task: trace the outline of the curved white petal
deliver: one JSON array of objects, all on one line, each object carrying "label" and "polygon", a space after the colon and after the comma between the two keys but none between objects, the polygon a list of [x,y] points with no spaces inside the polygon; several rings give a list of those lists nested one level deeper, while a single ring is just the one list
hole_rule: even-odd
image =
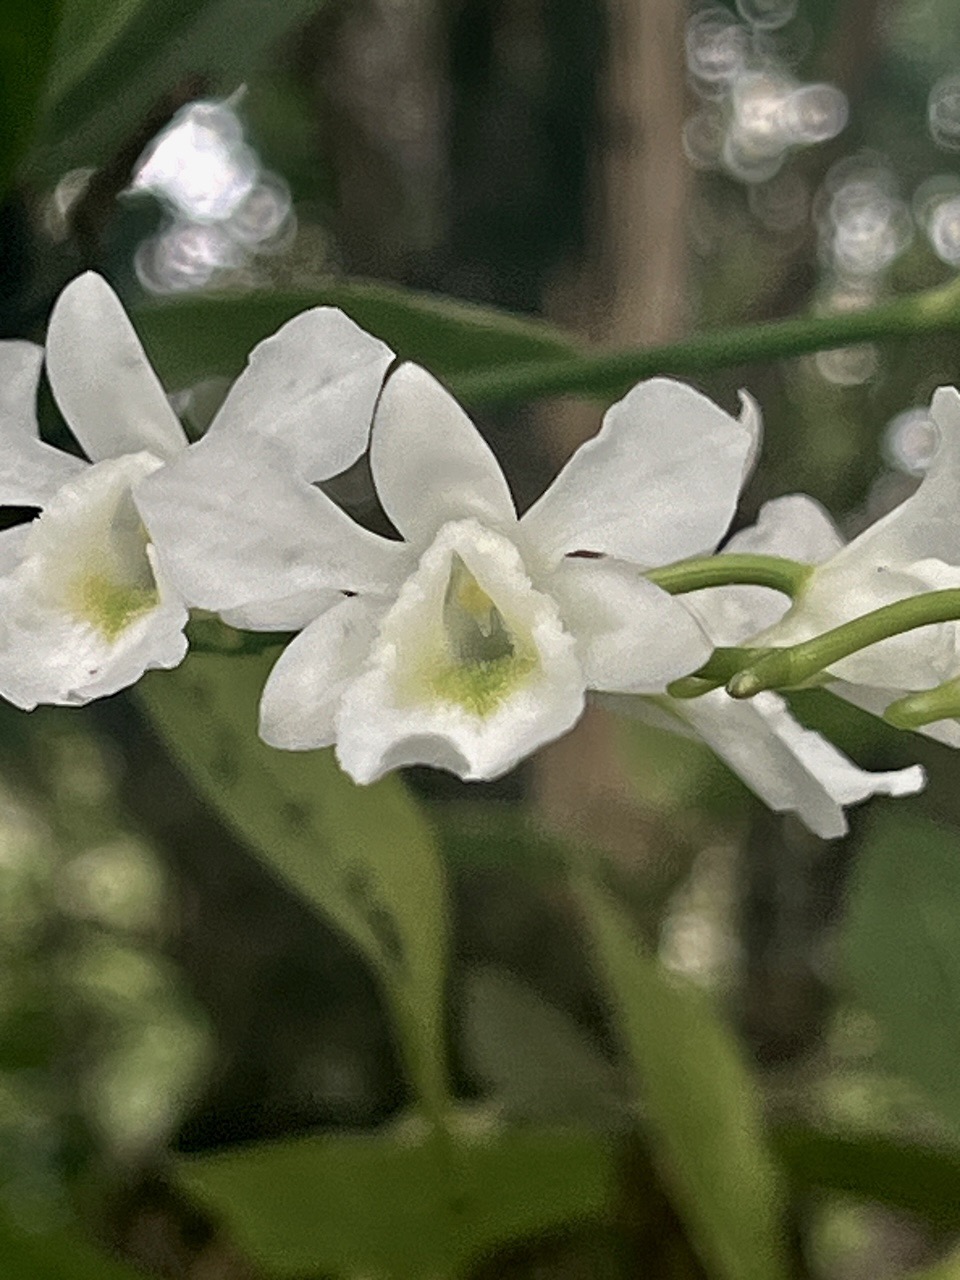
[{"label": "curved white petal", "polygon": [[960,523],[957,519],[957,493],[960,486],[960,394],[954,387],[940,387],[933,395],[929,412],[938,429],[939,445],[929,467],[915,493],[855,538],[837,558],[838,567],[849,561],[851,566],[871,564],[880,568],[898,568],[919,560],[933,558],[960,565]]},{"label": "curved white petal", "polygon": [[403,536],[422,551],[445,522],[474,517],[495,527],[511,526],[516,518],[512,497],[499,463],[465,412],[435,378],[414,364],[403,364],[388,379],[377,407],[371,437],[371,466],[377,493],[386,513]]},{"label": "curved white petal", "polygon": [[794,812],[812,832],[824,839],[840,837],[848,830],[843,808],[875,795],[906,796],[922,790],[926,779],[921,766],[892,771],[872,773],[861,769],[814,731],[808,730],[794,719],[782,698],[772,693],[761,694],[748,702],[736,702],[718,689],[698,699],[672,701],[668,708],[698,734],[725,763],[775,812]]},{"label": "curved white petal", "polygon": [[648,693],[663,692],[669,682],[697,669],[709,656],[714,647],[682,603],[646,579],[636,567],[615,560],[566,557],[541,585],[558,603],[565,628],[574,635],[588,688],[602,691]]},{"label": "curved white petal", "polygon": [[29,524],[25,523],[0,532],[0,577],[4,577],[14,571],[23,559],[29,534]]},{"label": "curved white petal", "polygon": [[301,476],[311,482],[329,478],[348,468],[367,448],[374,408],[387,370],[395,356],[388,346],[360,328],[338,308],[317,307],[295,317],[255,348],[242,375],[237,379],[211,425],[209,434],[254,432],[282,443],[289,451]]},{"label": "curved white petal", "polygon": [[324,494],[294,473],[287,451],[274,441],[251,434],[241,441],[221,435],[202,440],[137,487],[135,499],[166,568],[180,592],[191,605],[221,612],[248,610],[286,598],[330,590],[384,593],[395,589],[410,561],[403,544],[380,538],[355,523]]},{"label": "curved white petal", "polygon": [[79,705],[132,684],[147,668],[175,666],[186,653],[186,609],[159,572],[131,497],[131,484],[162,463],[143,452],[87,467],[79,478],[64,485],[39,518],[26,526],[19,539],[20,562],[0,585],[0,695],[28,710],[40,703]]},{"label": "curved white petal", "polygon": [[221,619],[229,625],[242,630],[263,631],[301,631],[322,614],[345,599],[343,591],[326,588],[319,588],[286,596],[255,601],[220,611]]},{"label": "curved white petal", "polygon": [[186,446],[186,437],[145,354],[142,345],[116,294],[102,277],[88,271],[71,282],[60,295],[52,311],[47,332],[46,365],[52,391],[65,420],[90,459],[98,461],[146,450],[161,458],[172,457]]},{"label": "curved white petal", "polygon": [[724,534],[734,513],[746,468],[754,452],[759,429],[756,403],[745,400],[741,420],[736,420],[690,386],[659,377],[639,384],[606,413],[600,432],[576,452],[547,491],[522,518],[522,527],[533,545],[550,560],[576,550],[603,553],[650,568],[712,549]]},{"label": "curved white petal", "polygon": [[366,662],[385,609],[384,601],[356,597],[343,600],[314,621],[286,647],[267,678],[260,705],[260,735],[269,745],[288,750],[307,750],[331,745],[336,739],[336,714],[347,687],[359,674]]},{"label": "curved white petal", "polygon": [[[906,566],[901,571],[837,557],[815,571],[798,600],[777,624],[757,636],[757,644],[779,646],[798,643],[887,604],[929,591],[960,587],[960,568],[931,559]],[[831,665],[827,670],[841,680],[883,688],[919,690],[931,688],[957,674],[960,664],[960,624],[949,623],[923,627],[879,642]]]},{"label": "curved white petal", "polygon": [[[514,544],[470,519],[444,526],[384,619],[365,671],[345,690],[337,716],[337,754],[345,770],[358,782],[369,783],[401,764],[423,763],[445,768],[466,779],[490,779],[504,773],[539,746],[568,730],[582,714],[585,684],[572,637],[564,630],[554,601],[533,588]],[[465,575],[465,612],[475,607],[490,623],[489,634],[508,639],[503,659],[488,662],[467,659],[457,651],[456,618],[451,623],[451,592],[459,570]]]},{"label": "curved white petal", "polygon": [[0,341],[0,505],[44,505],[62,484],[85,468],[84,462],[39,441],[36,414],[36,393],[43,356],[43,349],[28,341]]},{"label": "curved white petal", "polygon": [[[810,564],[818,564],[829,559],[845,544],[826,510],[814,499],[802,494],[793,494],[769,501],[761,507],[756,523],[733,536],[721,553],[756,554],[780,556]],[[740,645],[777,623],[792,606],[789,597],[772,589],[734,586],[709,589],[685,594],[681,599],[700,621],[717,645]]]}]

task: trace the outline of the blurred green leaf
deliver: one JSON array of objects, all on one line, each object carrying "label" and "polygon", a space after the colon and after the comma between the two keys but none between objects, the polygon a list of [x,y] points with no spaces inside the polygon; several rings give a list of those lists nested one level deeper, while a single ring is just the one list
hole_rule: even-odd
[{"label": "blurred green leaf", "polygon": [[573,341],[551,326],[508,313],[420,292],[373,283],[332,281],[310,292],[197,298],[140,308],[136,322],[165,386],[178,390],[212,374],[235,376],[240,372],[252,347],[294,316],[313,306],[328,305],[342,308],[356,322],[390,344],[402,358],[417,360],[441,377],[493,367],[505,362],[566,356],[575,349]]},{"label": "blurred green leaf", "polygon": [[0,20],[0,151],[0,198],[5,193],[17,164],[36,131],[38,111],[54,52],[54,44],[61,13],[61,0],[6,0]]},{"label": "blurred green leaf", "polygon": [[601,974],[632,1066],[653,1142],[674,1201],[711,1276],[724,1280],[783,1280],[792,1274],[786,1255],[784,1228],[784,1196],[780,1173],[765,1137],[759,1098],[736,1043],[702,992],[671,979],[644,950],[630,921],[613,897],[585,875],[575,880]]},{"label": "blurred green leaf", "polygon": [[108,1256],[72,1232],[61,1230],[51,1233],[34,1233],[21,1230],[0,1214],[0,1280],[142,1280],[142,1273]]},{"label": "blurred green leaf", "polygon": [[881,1134],[840,1133],[807,1126],[794,1126],[772,1132],[772,1144],[796,1187],[826,1189],[912,1213],[942,1230],[960,1231],[960,1150],[913,1144]]},{"label": "blurred green leaf", "polygon": [[358,787],[340,770],[331,751],[283,752],[268,747],[257,737],[257,710],[261,690],[273,658],[269,654],[249,657],[192,654],[177,671],[150,674],[138,687],[140,698],[173,753],[204,796],[250,847],[359,946],[383,981],[414,1088],[434,1115],[445,1109],[446,1087],[443,1011],[447,923],[443,872],[432,831],[396,776],[369,787]]},{"label": "blurred green leaf", "polygon": [[909,1272],[904,1274],[903,1280],[960,1280],[960,1250],[953,1252],[948,1256],[932,1266]]},{"label": "blurred green leaf", "polygon": [[244,0],[114,0],[102,5],[89,0],[69,0],[47,98],[42,144],[35,157],[35,167],[51,179],[68,167],[101,165],[117,157],[134,140],[156,131],[177,106],[200,96],[225,96],[236,90],[257,68],[261,57],[288,29],[317,11],[323,0],[286,0],[284,4],[248,3]]},{"label": "blurred green leaf", "polygon": [[[471,1260],[505,1242],[613,1216],[617,1197],[616,1153],[608,1141],[591,1132],[525,1130],[454,1139],[452,1152],[436,1140],[418,1141],[414,1136],[318,1136],[230,1151],[178,1162],[180,1184],[225,1220],[230,1233],[248,1253],[281,1276],[326,1273],[400,1278],[454,1276]],[[456,1165],[456,1180],[450,1178],[450,1160]]]},{"label": "blurred green leaf", "polygon": [[960,907],[960,841],[956,832],[927,820],[883,813],[860,852],[849,891],[849,907],[843,942],[844,964],[858,1002],[879,1021],[883,1036],[879,1054],[886,1063],[921,1087],[954,1126],[960,1126]]},{"label": "blurred green leaf", "polygon": [[489,965],[471,968],[465,979],[463,1026],[464,1054],[467,1064],[491,1092],[492,1099],[508,1116],[521,1120],[591,1120],[607,1125],[621,1123],[629,1113],[618,1073],[580,1026],[568,1015],[504,969]]}]

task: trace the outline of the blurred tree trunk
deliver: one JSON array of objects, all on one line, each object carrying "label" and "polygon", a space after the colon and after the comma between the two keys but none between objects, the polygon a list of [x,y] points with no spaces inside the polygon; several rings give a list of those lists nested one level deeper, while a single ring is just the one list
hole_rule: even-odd
[{"label": "blurred tree trunk", "polygon": [[[608,40],[602,108],[602,145],[595,159],[596,191],[589,217],[587,241],[592,247],[583,261],[565,266],[548,291],[544,309],[550,317],[590,338],[613,346],[648,345],[678,337],[685,327],[688,261],[686,216],[692,175],[679,144],[685,109],[684,31],[686,0],[640,3],[636,0],[607,0]],[[637,841],[643,823],[617,750],[611,717],[599,708],[589,708],[575,730],[536,757],[536,794],[541,815],[551,828],[604,847],[632,865],[645,856]],[[557,466],[598,427],[598,414],[593,406],[566,401],[545,406],[539,423]]]}]

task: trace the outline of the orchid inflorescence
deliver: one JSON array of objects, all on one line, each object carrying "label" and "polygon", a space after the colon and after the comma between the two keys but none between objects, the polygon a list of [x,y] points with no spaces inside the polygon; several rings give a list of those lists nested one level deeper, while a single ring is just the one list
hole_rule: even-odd
[{"label": "orchid inflorescence", "polygon": [[[135,683],[148,668],[173,668],[186,656],[189,610],[206,610],[247,633],[294,632],[266,680],[260,707],[260,736],[277,749],[307,750],[334,745],[342,767],[360,784],[416,762],[448,770],[465,779],[493,779],[575,725],[590,694],[617,709],[702,739],[775,811],[793,811],[821,837],[845,832],[844,806],[874,794],[907,795],[923,788],[922,768],[866,772],[793,716],[779,690],[814,681],[845,701],[960,747],[960,518],[960,393],[938,389],[930,407],[940,446],[917,492],[846,545],[820,505],[798,493],[773,500],[719,551],[760,446],[760,412],[746,393],[735,418],[690,387],[663,377],[641,382],[607,411],[598,434],[574,453],[548,490],[521,516],[492,452],[449,392],[333,307],[307,310],[256,347],[203,438],[190,444],[117,297],[102,278],[89,272],[69,284],[54,305],[44,350],[23,340],[0,342],[0,504],[40,507],[38,518],[0,533],[0,695],[25,710],[42,703],[80,705]],[[358,524],[320,487],[367,454],[380,505],[399,536],[383,536]],[[53,397],[88,461],[40,442],[34,400],[43,363]]]}]

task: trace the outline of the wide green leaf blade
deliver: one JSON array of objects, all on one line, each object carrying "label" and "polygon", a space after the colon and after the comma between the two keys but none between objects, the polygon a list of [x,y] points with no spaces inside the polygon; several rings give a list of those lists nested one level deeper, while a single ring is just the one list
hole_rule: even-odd
[{"label": "wide green leaf blade", "polygon": [[849,892],[849,907],[843,942],[845,966],[857,1002],[876,1018],[883,1036],[879,1054],[888,1065],[922,1088],[953,1125],[960,1127],[960,843],[956,832],[925,819],[884,814],[861,849]]},{"label": "wide green leaf blade", "polygon": [[576,350],[571,339],[546,324],[493,309],[455,301],[422,292],[369,282],[330,281],[303,293],[278,293],[196,298],[140,308],[136,316],[137,326],[166,387],[178,389],[211,375],[234,376],[240,372],[252,347],[294,316],[311,307],[325,305],[340,307],[355,321],[391,345],[402,358],[415,360],[442,377],[532,358],[562,358]]},{"label": "wide green leaf blade", "polygon": [[142,1279],[142,1273],[108,1256],[74,1232],[61,1229],[52,1233],[28,1233],[15,1227],[4,1217],[0,1215],[0,1280],[135,1280]]},{"label": "wide green leaf blade", "polygon": [[463,1138],[417,1140],[411,1136],[314,1136],[179,1161],[177,1175],[184,1188],[215,1212],[244,1251],[280,1276],[326,1274],[399,1278],[457,1276],[467,1263],[504,1242],[613,1217],[616,1203],[617,1168],[614,1145],[591,1131],[520,1130]]},{"label": "wide green leaf blade", "polygon": [[767,1145],[758,1096],[735,1042],[702,992],[670,979],[642,947],[626,913],[607,892],[584,875],[575,882],[602,977],[636,1081],[646,1119],[667,1186],[709,1274],[719,1280],[784,1280],[792,1274],[787,1258],[784,1231],[784,1195],[780,1172]]},{"label": "wide green leaf blade", "polygon": [[54,52],[54,44],[61,13],[61,0],[5,0],[0,20],[0,177],[0,198],[6,192],[17,165],[36,131],[38,111]]},{"label": "wide green leaf blade", "polygon": [[341,772],[330,750],[305,753],[282,752],[266,746],[257,736],[257,707],[272,657],[192,654],[176,672],[150,673],[138,687],[141,700],[177,760],[219,815],[262,859],[360,947],[384,984],[413,1085],[433,1115],[444,1110],[446,1094],[443,1012],[447,926],[443,872],[432,831],[396,776],[362,789]]}]

